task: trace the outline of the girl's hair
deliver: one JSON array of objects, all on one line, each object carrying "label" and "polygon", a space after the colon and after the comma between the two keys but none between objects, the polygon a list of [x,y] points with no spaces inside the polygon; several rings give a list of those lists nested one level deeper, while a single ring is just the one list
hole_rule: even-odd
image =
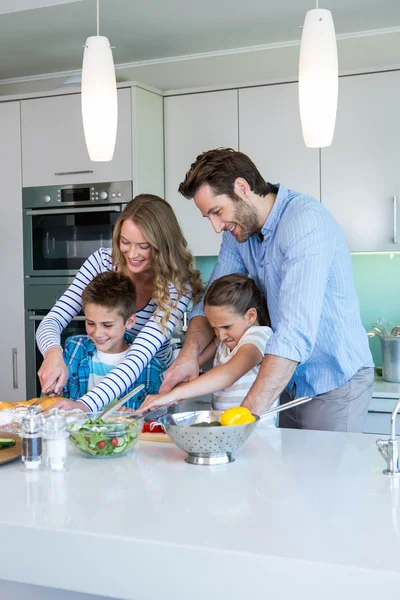
[{"label": "girl's hair", "polygon": [[265,326],[270,326],[270,320],[267,305],[263,294],[252,279],[242,274],[231,274],[222,277],[214,281],[209,288],[205,296],[204,304],[211,306],[227,306],[232,307],[237,314],[243,315],[251,308],[257,309],[257,319],[260,325]]},{"label": "girl's hair", "polygon": [[158,307],[164,314],[161,320],[161,326],[166,327],[172,308],[169,290],[169,281],[173,284],[179,296],[191,292],[195,303],[199,300],[203,291],[203,287],[199,271],[194,268],[192,254],[187,248],[187,244],[172,208],[169,203],[157,196],[149,194],[140,194],[128,203],[118,219],[113,230],[113,241],[112,258],[113,264],[125,273],[126,265],[126,260],[120,249],[120,238],[123,221],[131,220],[139,227],[146,239],[152,247],[150,266],[154,273],[154,288],[153,297]]},{"label": "girl's hair", "polygon": [[84,312],[87,304],[93,304],[105,307],[117,311],[123,319],[125,323],[136,311],[136,292],[135,287],[131,279],[122,273],[113,271],[106,271],[95,276],[85,288],[82,294],[82,304]]}]

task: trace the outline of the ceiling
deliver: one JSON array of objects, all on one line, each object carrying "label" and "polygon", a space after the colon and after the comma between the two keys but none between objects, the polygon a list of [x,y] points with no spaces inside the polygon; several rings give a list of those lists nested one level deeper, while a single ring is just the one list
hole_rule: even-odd
[{"label": "ceiling", "polygon": [[[107,35],[113,47],[115,64],[131,63],[260,45],[299,40],[306,11],[316,6],[309,0],[200,0],[100,0],[100,35]],[[43,74],[80,70],[84,43],[88,36],[96,34],[96,0],[0,0],[0,54],[3,58],[0,65],[0,80],[36,76]],[[330,8],[338,35],[363,31],[400,27],[400,0],[327,0],[320,2],[320,8]],[[42,8],[25,10],[34,5]]]}]

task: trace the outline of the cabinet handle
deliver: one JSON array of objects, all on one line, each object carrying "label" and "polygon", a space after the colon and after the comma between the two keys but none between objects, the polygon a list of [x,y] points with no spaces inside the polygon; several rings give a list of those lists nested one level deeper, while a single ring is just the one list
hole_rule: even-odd
[{"label": "cabinet handle", "polygon": [[12,361],[13,381],[13,389],[18,389],[18,370],[17,359],[18,357],[17,352],[17,348],[13,348],[12,351]]},{"label": "cabinet handle", "polygon": [[71,175],[80,174],[89,174],[95,172],[92,170],[77,170],[79,171],[60,172],[55,172],[54,175],[57,176]]},{"label": "cabinet handle", "polygon": [[46,215],[48,216],[52,215],[71,214],[89,213],[110,212],[121,212],[121,205],[108,205],[106,206],[94,206],[82,208],[66,208],[44,209],[38,209],[26,210],[26,216],[32,216]]},{"label": "cabinet handle", "polygon": [[393,201],[394,219],[393,238],[394,244],[397,244],[397,196],[393,196]]}]

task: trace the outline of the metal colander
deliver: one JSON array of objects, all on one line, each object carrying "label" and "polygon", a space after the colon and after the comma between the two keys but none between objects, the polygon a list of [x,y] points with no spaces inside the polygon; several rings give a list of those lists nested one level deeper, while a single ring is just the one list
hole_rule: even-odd
[{"label": "metal colander", "polygon": [[207,411],[194,411],[170,414],[160,417],[159,421],[164,427],[165,431],[176,446],[188,454],[185,460],[190,464],[203,465],[212,465],[229,463],[235,460],[232,455],[250,436],[260,420],[267,416],[299,405],[309,401],[313,397],[304,397],[282,405],[278,406],[263,413],[259,416],[254,414],[256,421],[246,424],[231,426],[217,426],[191,427],[198,423],[211,423],[219,420],[224,411],[211,410]]}]

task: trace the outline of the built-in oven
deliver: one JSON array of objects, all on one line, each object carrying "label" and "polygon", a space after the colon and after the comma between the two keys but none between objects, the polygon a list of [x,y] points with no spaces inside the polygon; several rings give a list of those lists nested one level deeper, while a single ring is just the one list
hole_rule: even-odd
[{"label": "built-in oven", "polygon": [[[102,247],[111,247],[113,227],[126,204],[132,199],[132,181],[121,182],[80,185],[70,185],[23,189],[23,237],[24,255],[26,364],[27,390],[28,397],[37,397],[40,393],[40,386],[37,374],[43,359],[36,345],[36,332],[42,320],[71,283],[78,270],[91,253]],[[82,313],[73,319],[62,335],[62,345],[68,336],[85,333],[84,317]]]},{"label": "built-in oven", "polygon": [[88,256],[101,247],[111,247],[113,227],[127,202],[131,199],[132,183],[128,181],[85,185],[70,185],[23,189],[23,228],[24,250],[24,278],[74,275]]}]

